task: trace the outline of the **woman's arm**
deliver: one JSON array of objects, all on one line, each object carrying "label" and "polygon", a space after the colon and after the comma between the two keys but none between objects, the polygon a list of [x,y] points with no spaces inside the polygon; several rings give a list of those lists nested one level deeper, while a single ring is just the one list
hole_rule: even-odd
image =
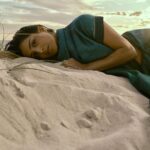
[{"label": "woman's arm", "polygon": [[102,71],[105,70],[110,69],[117,66],[124,64],[129,61],[136,58],[137,54],[136,50],[135,49],[125,38],[120,35],[111,27],[106,23],[104,21],[104,42],[103,40],[104,45],[108,46],[113,49],[114,49],[114,52],[108,56],[102,59],[88,63],[89,64],[82,64],[77,61],[73,59],[71,59],[64,61],[64,66],[70,67],[78,69],[98,70]]}]

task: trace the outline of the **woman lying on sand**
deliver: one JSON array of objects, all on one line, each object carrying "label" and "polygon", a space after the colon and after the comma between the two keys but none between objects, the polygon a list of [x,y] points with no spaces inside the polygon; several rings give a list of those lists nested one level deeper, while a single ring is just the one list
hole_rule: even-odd
[{"label": "woman lying on sand", "polygon": [[62,63],[65,67],[69,67],[77,69],[96,70],[103,71],[106,73],[127,77],[134,86],[140,91],[148,97],[150,97],[150,33],[150,29],[146,29],[136,30],[125,32],[122,36],[117,33],[112,27],[105,22],[101,16],[94,16],[86,14],[87,15],[81,15],[74,20],[67,26],[65,28],[59,29],[55,31],[42,25],[35,25],[27,26],[22,28],[16,32],[13,38],[6,46],[6,50],[13,52],[22,56],[35,58],[40,59],[51,59],[60,61],[64,61]]}]

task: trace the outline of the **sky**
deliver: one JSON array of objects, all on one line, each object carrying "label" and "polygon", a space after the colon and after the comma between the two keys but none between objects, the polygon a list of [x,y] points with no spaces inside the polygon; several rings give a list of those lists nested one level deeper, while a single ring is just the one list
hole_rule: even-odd
[{"label": "sky", "polygon": [[54,29],[62,28],[69,24],[73,19],[82,14],[90,14],[98,16],[104,16],[104,20],[120,33],[122,33],[128,30],[140,28],[145,28],[150,27],[150,0],[0,0],[0,40],[2,40],[4,32],[5,40],[10,40],[16,31],[23,26],[34,24],[41,24]]}]

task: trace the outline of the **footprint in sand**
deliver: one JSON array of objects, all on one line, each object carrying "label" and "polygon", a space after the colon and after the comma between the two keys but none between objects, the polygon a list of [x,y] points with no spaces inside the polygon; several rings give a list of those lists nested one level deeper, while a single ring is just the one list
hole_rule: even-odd
[{"label": "footprint in sand", "polygon": [[51,137],[51,132],[50,134],[51,128],[47,122],[41,122],[38,127],[37,125],[34,129],[35,134],[38,139],[43,140],[47,140],[45,139],[49,140]]},{"label": "footprint in sand", "polygon": [[82,119],[77,120],[77,122],[78,126],[82,128],[83,127],[87,128],[91,128],[92,126],[92,122],[84,118]]},{"label": "footprint in sand", "polygon": [[50,128],[49,124],[45,122],[41,122],[40,124],[41,128],[45,131],[49,131],[50,129]]},{"label": "footprint in sand", "polygon": [[89,120],[91,120],[94,121],[92,120],[96,121],[100,118],[101,114],[101,109],[100,108],[92,109],[94,108],[90,109],[83,113],[83,117],[84,116]]},{"label": "footprint in sand", "polygon": [[94,121],[98,121],[100,119],[101,115],[101,109],[100,108],[92,109],[94,108],[90,109],[86,111],[82,114],[82,118],[78,119],[77,122],[78,126],[80,127],[91,128],[93,124]]}]

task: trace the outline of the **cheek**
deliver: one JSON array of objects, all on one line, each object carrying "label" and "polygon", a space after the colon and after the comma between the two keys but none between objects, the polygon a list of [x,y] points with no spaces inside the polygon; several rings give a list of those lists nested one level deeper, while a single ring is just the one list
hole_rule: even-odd
[{"label": "cheek", "polygon": [[20,45],[19,47],[21,52],[23,56],[28,57],[28,51],[29,51],[27,46],[26,45],[28,44],[23,44],[25,45]]},{"label": "cheek", "polygon": [[46,44],[50,42],[51,42],[52,38],[52,37],[48,35],[44,35],[42,36],[37,39],[39,43],[43,44],[46,43]]}]

